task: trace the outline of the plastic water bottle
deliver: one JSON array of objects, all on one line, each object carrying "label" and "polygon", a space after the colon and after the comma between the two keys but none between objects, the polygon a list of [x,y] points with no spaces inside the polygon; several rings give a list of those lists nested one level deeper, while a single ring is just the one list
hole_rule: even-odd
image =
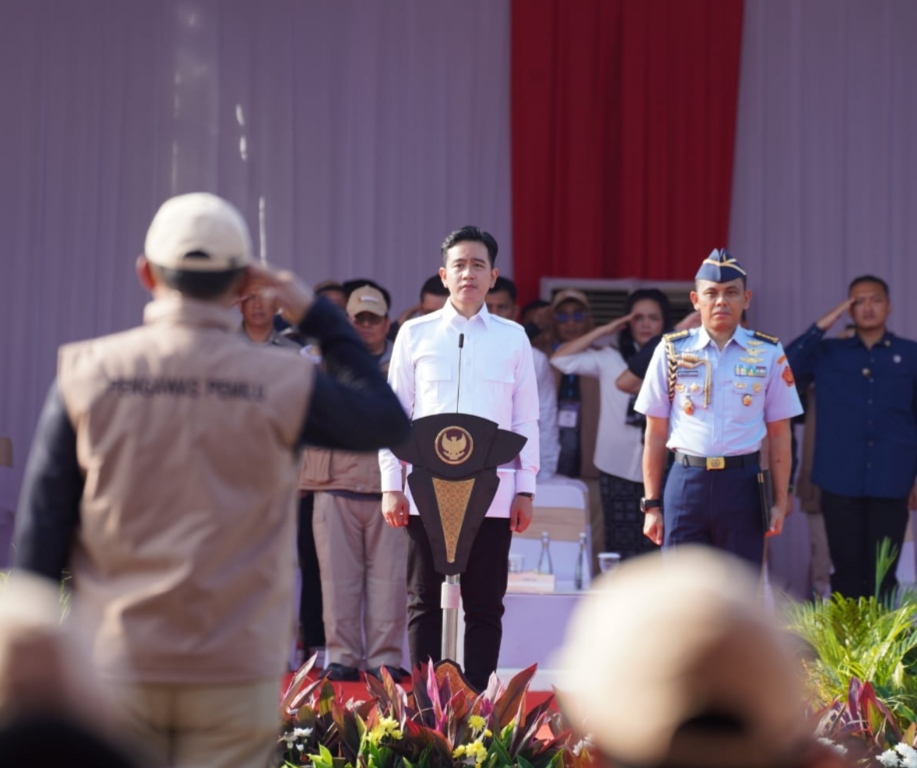
[{"label": "plastic water bottle", "polygon": [[588,535],[584,532],[579,535],[579,549],[576,562],[574,576],[574,586],[576,590],[580,590],[584,589],[584,575],[587,570],[586,557],[587,559],[587,549],[586,544]]},{"label": "plastic water bottle", "polygon": [[537,571],[541,574],[553,574],[553,568],[550,550],[550,537],[548,532],[543,532],[541,538],[542,545],[539,557]]}]

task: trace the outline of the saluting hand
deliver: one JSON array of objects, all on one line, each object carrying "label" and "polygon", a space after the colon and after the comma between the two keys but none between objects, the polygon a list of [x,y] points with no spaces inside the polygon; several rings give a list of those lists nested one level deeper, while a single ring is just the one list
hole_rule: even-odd
[{"label": "saluting hand", "polygon": [[695,310],[687,315],[677,324],[674,326],[676,331],[686,330],[700,327],[702,324],[702,320],[699,311]]},{"label": "saluting hand", "polygon": [[290,271],[276,270],[260,264],[251,264],[247,269],[247,275],[240,292],[241,296],[245,296],[255,291],[261,291],[263,295],[273,294],[279,303],[282,315],[291,324],[296,325],[302,320],[314,300],[314,293],[310,287]]},{"label": "saluting hand", "polygon": [[816,322],[816,326],[821,330],[826,331],[853,305],[854,298],[847,298],[821,318]]},{"label": "saluting hand", "polygon": [[628,324],[634,317],[635,313],[634,312],[616,319],[600,327],[601,335],[609,335],[616,332]]},{"label": "saluting hand", "polygon": [[659,546],[663,544],[664,530],[663,515],[661,510],[657,509],[651,509],[644,513],[644,524],[643,531],[645,536]]}]

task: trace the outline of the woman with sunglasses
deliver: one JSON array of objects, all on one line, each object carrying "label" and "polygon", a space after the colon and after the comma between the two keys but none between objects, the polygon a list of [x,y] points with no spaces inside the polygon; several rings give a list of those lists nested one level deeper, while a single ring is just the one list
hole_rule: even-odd
[{"label": "woman with sunglasses", "polygon": [[[657,548],[643,533],[643,516],[638,503],[643,493],[641,460],[644,419],[633,408],[634,397],[618,389],[615,384],[617,378],[627,367],[627,362],[640,348],[656,339],[661,333],[671,330],[669,299],[659,289],[638,289],[628,297],[624,316],[562,343],[551,358],[551,364],[563,374],[593,377],[598,380],[600,395],[599,421],[594,460],[599,473],[605,532],[605,550],[619,552],[624,559]],[[611,344],[599,348],[594,345],[609,336]]]}]

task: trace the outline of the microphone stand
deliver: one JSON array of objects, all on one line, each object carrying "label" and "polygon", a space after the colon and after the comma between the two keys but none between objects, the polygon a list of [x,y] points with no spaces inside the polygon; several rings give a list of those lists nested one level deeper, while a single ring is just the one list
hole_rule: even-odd
[{"label": "microphone stand", "polygon": [[[457,661],[458,610],[461,604],[460,574],[446,575],[441,587],[441,608],[443,612],[441,651],[441,658]],[[462,352],[464,344],[464,334],[460,332],[458,343],[459,350],[456,401],[456,413],[459,412]]]}]

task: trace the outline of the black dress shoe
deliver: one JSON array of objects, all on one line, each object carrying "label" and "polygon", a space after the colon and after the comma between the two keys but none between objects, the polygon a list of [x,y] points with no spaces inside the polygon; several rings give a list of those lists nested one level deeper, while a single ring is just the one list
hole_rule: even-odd
[{"label": "black dress shoe", "polygon": [[359,670],[355,668],[336,663],[330,663],[325,669],[322,677],[331,681],[350,682],[360,682],[360,677]]},{"label": "black dress shoe", "polygon": [[382,665],[382,667],[374,667],[366,670],[366,674],[370,675],[381,681],[382,680],[381,669],[384,667],[389,673],[393,679],[394,682],[399,682],[410,677],[410,673],[406,670],[402,668],[389,665]]}]

